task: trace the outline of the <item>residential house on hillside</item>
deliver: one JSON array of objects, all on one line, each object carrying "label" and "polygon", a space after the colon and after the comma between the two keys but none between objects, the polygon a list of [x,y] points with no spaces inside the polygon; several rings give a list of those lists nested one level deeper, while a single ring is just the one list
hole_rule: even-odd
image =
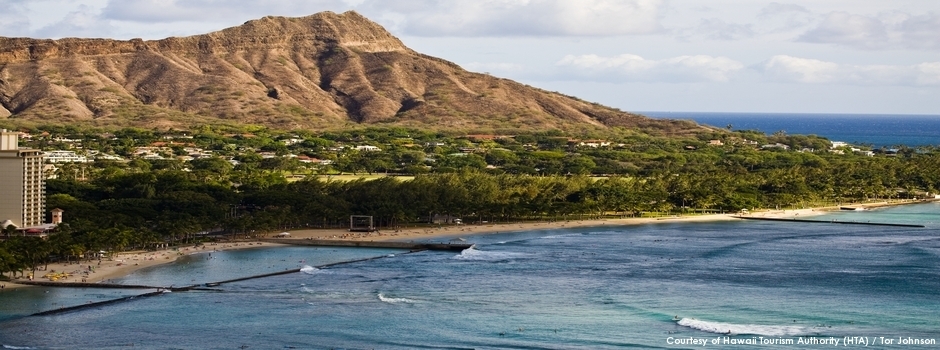
[{"label": "residential house on hillside", "polygon": [[101,153],[97,153],[94,157],[95,160],[118,161],[120,162],[125,161],[122,157],[116,155]]},{"label": "residential house on hillside", "polygon": [[474,142],[487,141],[493,141],[497,140],[513,138],[515,136],[503,135],[481,134],[474,134],[472,135],[466,135],[464,138]]},{"label": "residential house on hillside", "polygon": [[849,146],[849,144],[845,142],[839,141],[831,141],[831,148],[833,149],[842,147]]},{"label": "residential house on hillside", "polygon": [[44,152],[44,157],[46,162],[53,163],[84,163],[88,162],[87,157],[76,154],[74,151],[56,150]]},{"label": "residential house on hillside", "polygon": [[295,137],[291,137],[293,138],[283,139],[279,141],[286,146],[290,146],[299,144],[304,142],[304,139],[299,138]]},{"label": "residential house on hillside", "polygon": [[611,141],[601,140],[582,140],[578,142],[578,146],[585,147],[597,148],[602,147],[607,147],[611,145]]},{"label": "residential house on hillside", "polygon": [[874,156],[874,152],[872,151],[868,151],[853,147],[852,146],[851,151],[857,154],[859,154],[871,157],[872,156]]},{"label": "residential house on hillside", "polygon": [[188,156],[194,159],[207,158],[211,158],[213,155],[212,151],[205,150],[201,148],[195,147],[184,147],[183,150]]},{"label": "residential house on hillside", "polygon": [[766,144],[761,147],[763,149],[772,149],[776,148],[777,149],[788,150],[791,148],[787,145],[785,145],[780,143],[777,143],[773,144]]},{"label": "residential house on hillside", "polygon": [[[172,149],[167,147],[138,147],[133,151],[132,155],[139,158],[146,159],[164,159],[160,154],[172,154]],[[159,157],[153,157],[157,155]]]},{"label": "residential house on hillside", "polygon": [[373,152],[377,151],[381,151],[382,150],[378,147],[369,145],[359,145],[361,146],[356,146],[355,149],[361,151]]},{"label": "residential house on hillside", "polygon": [[727,143],[734,145],[741,145],[757,147],[760,144],[756,141],[746,139],[732,136],[727,139]]}]

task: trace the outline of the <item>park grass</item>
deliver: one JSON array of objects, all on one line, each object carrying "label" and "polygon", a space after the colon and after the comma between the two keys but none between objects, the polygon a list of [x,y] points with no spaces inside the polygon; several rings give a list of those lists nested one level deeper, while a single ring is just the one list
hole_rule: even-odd
[{"label": "park grass", "polygon": [[316,175],[320,180],[325,181],[339,181],[346,182],[359,180],[361,179],[366,181],[378,179],[388,177],[393,177],[401,181],[409,181],[414,179],[414,176],[391,175],[387,174],[336,174]]}]

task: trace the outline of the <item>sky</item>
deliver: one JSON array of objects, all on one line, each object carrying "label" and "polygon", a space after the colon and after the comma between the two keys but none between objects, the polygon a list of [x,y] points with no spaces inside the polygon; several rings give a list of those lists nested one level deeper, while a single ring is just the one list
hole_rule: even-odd
[{"label": "sky", "polygon": [[910,114],[940,114],[940,1],[930,0],[385,0],[0,0],[0,36],[44,38],[83,37],[126,39],[152,39],[208,33],[269,15],[301,17],[324,11],[342,12],[353,10],[384,26],[413,50],[451,61],[470,71],[487,73],[629,111]]}]

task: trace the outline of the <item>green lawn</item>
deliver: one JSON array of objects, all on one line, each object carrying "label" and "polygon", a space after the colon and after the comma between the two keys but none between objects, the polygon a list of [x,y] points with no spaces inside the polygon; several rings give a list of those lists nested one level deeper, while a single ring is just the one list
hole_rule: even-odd
[{"label": "green lawn", "polygon": [[[338,175],[335,174],[331,175],[315,175],[320,179],[324,181],[352,181],[360,179],[368,180],[372,180],[387,177],[391,175],[383,174],[355,174],[357,175],[349,174],[340,174]],[[391,176],[396,178],[401,181],[406,181],[413,180],[415,176]]]}]

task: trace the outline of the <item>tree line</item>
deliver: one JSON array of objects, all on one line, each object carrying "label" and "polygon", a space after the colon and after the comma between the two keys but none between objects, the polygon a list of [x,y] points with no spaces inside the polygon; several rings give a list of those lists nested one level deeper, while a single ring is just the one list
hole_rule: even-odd
[{"label": "tree line", "polygon": [[279,172],[256,170],[253,181],[245,181],[249,175],[226,167],[224,172],[210,169],[222,163],[208,161],[191,169],[153,166],[145,170],[131,168],[103,173],[91,180],[61,179],[47,181],[47,207],[64,209],[66,222],[46,239],[18,236],[13,228],[3,228],[4,241],[0,245],[0,274],[22,273],[55,259],[70,260],[104,251],[153,248],[155,244],[193,242],[206,232],[221,232],[232,235],[254,235],[294,228],[346,227],[350,215],[372,215],[379,229],[427,223],[435,215],[458,217],[467,222],[485,221],[489,222],[642,215],[653,213],[679,213],[701,209],[720,211],[765,208],[788,208],[869,200],[877,198],[910,198],[940,189],[940,152],[914,152],[893,157],[869,157],[789,152],[741,151],[725,154],[669,153],[650,155],[641,175],[594,178],[582,175],[560,176],[538,176],[487,172],[467,167],[446,173],[423,174],[404,181],[392,176],[372,180],[334,181],[311,178],[289,183]]},{"label": "tree line", "polygon": [[[158,244],[194,242],[208,232],[235,235],[255,235],[293,228],[346,227],[350,215],[372,215],[380,228],[428,223],[435,214],[458,217],[467,222],[537,220],[609,216],[658,215],[703,210],[731,212],[743,209],[803,207],[892,198],[911,198],[940,190],[940,151],[934,148],[901,148],[898,152],[870,157],[844,150],[843,154],[828,152],[827,141],[819,137],[777,134],[769,136],[749,131],[707,134],[689,138],[665,138],[626,132],[606,137],[625,144],[624,148],[571,149],[568,138],[557,132],[536,133],[477,143],[477,152],[458,156],[452,154],[470,142],[442,134],[393,128],[296,135],[305,140],[291,149],[264,130],[251,130],[257,138],[228,137],[211,129],[195,130],[192,141],[217,151],[217,156],[184,162],[175,159],[161,160],[101,161],[85,164],[59,164],[58,179],[47,180],[47,207],[64,209],[66,221],[46,239],[18,236],[12,227],[0,228],[0,277],[11,272],[21,273],[54,259],[67,260],[93,256],[96,252],[151,248]],[[310,176],[300,181],[287,181],[296,162],[286,158],[267,158],[238,149],[255,146],[281,154],[301,148],[311,155],[334,158],[338,169],[367,171],[412,169],[410,178],[385,177],[373,180],[333,181]],[[124,154],[160,139],[159,135],[147,130],[128,129],[115,132],[113,137],[94,136],[80,130],[59,130],[81,140],[84,148]],[[706,141],[713,138],[758,140],[817,150],[813,153],[763,149],[731,143],[718,147],[709,146]],[[375,142],[384,146],[384,152],[326,152],[337,143]],[[53,137],[34,141],[34,147],[55,146]],[[228,154],[240,162],[236,167],[221,155]],[[410,149],[403,144],[428,145],[423,149]],[[590,177],[600,171],[613,176]]]}]

